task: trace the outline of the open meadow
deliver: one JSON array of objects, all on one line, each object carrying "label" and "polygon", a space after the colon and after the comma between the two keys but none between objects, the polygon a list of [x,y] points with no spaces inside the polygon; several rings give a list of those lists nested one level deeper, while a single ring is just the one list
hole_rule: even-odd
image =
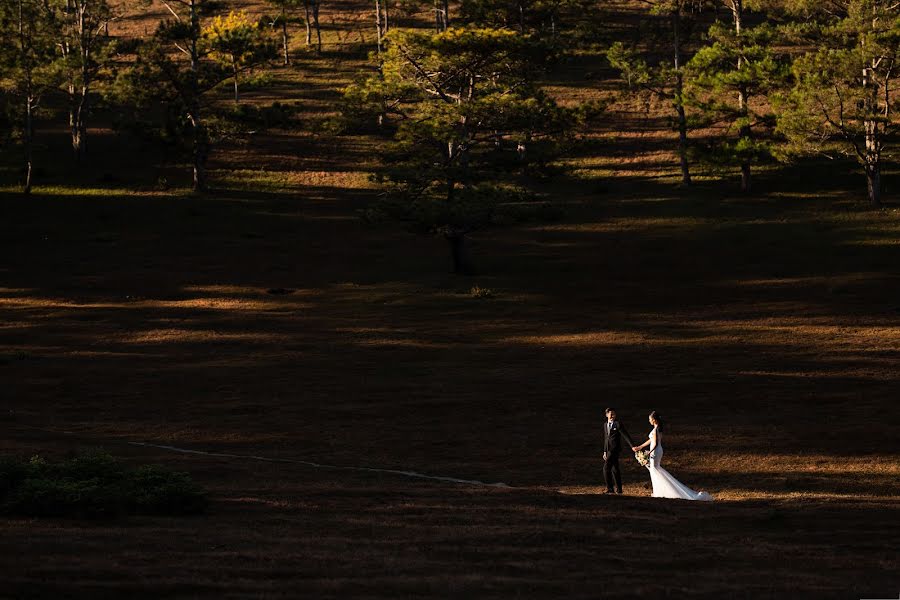
[{"label": "open meadow", "polygon": [[[66,128],[48,122],[36,135],[40,172],[30,198],[19,193],[13,161],[4,157],[0,207],[0,447],[4,455],[57,457],[99,448],[131,464],[156,464],[187,473],[209,492],[210,508],[201,515],[88,519],[3,516],[0,537],[0,598],[340,598],[459,597],[514,598],[893,598],[900,590],[900,207],[895,166],[886,166],[883,208],[866,205],[864,179],[852,162],[811,160],[759,168],[751,195],[739,193],[736,174],[698,167],[692,188],[679,187],[676,141],[659,106],[631,102],[616,92],[618,76],[596,53],[576,53],[544,83],[562,104],[601,98],[606,115],[579,133],[565,173],[538,182],[539,192],[563,208],[557,218],[482,229],[470,235],[476,275],[454,275],[446,241],[360,218],[382,191],[370,176],[381,166],[377,133],[332,131],[324,125],[348,84],[367,66],[368,16],[357,2],[344,0],[322,5],[324,51],[318,56],[296,41],[294,66],[273,68],[265,85],[247,86],[245,103],[295,102],[304,129],[273,128],[219,143],[209,157],[210,191],[192,194],[187,163],[98,117],[88,168],[53,157],[68,144]],[[624,460],[624,495],[602,495],[602,428],[606,406],[613,406],[638,443],[646,439],[650,410],[666,416],[666,468],[687,484],[715,496],[713,504],[652,498],[647,472],[631,459]],[[150,12],[114,24],[115,35],[143,36],[164,14],[156,3]],[[603,8],[612,31],[629,26],[634,8],[627,3]],[[254,12],[259,2],[233,2]]]}]

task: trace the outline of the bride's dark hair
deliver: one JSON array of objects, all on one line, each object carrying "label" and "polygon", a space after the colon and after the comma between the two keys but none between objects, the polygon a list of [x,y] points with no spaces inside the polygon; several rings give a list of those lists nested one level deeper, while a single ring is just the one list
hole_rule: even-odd
[{"label": "bride's dark hair", "polygon": [[657,411],[652,411],[649,416],[652,419],[656,422],[656,427],[661,430],[662,428],[662,422],[659,415]]}]

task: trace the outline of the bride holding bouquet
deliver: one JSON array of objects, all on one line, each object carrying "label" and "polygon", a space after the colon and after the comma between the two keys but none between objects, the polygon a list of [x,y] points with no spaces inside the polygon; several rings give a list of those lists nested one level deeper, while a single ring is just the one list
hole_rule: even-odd
[{"label": "bride holding bouquet", "polygon": [[[711,501],[712,497],[706,492],[696,492],[680,482],[666,470],[660,466],[663,454],[661,422],[658,412],[654,411],[649,414],[649,422],[653,427],[646,442],[632,448],[638,461],[649,470],[653,489],[652,497],[706,501]],[[649,452],[642,450],[649,445]]]}]

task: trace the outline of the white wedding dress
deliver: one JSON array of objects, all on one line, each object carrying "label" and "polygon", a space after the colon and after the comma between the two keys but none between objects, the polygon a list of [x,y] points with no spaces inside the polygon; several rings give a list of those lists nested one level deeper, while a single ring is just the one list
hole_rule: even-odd
[{"label": "white wedding dress", "polygon": [[650,442],[650,461],[648,466],[653,490],[652,497],[707,501],[714,499],[707,492],[695,492],[680,482],[667,471],[660,466],[663,454],[663,447],[658,441],[658,428],[654,427],[649,436]]}]

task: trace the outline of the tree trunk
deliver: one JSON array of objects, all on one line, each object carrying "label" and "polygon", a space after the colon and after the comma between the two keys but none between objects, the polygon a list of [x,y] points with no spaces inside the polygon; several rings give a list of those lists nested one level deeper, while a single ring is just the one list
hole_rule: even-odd
[{"label": "tree trunk", "polygon": [[191,42],[190,59],[190,70],[191,74],[190,85],[191,93],[195,99],[198,93],[199,87],[198,75],[199,67],[199,61],[198,38],[200,34],[200,27],[199,16],[196,4],[196,0],[191,0],[190,7]]},{"label": "tree trunk", "polygon": [[200,112],[199,65],[200,60],[199,55],[200,17],[198,7],[198,0],[190,0],[190,21],[192,34],[190,54],[190,78],[189,82],[188,117],[191,122],[193,131],[192,150],[193,174],[193,191],[198,192],[203,192],[207,190],[207,182],[206,163],[208,155],[208,143],[207,133],[202,123]]},{"label": "tree trunk", "polygon": [[730,0],[730,4],[735,28],[735,32],[738,36],[741,34],[743,13],[743,0]]},{"label": "tree trunk", "polygon": [[[749,112],[746,88],[741,86],[738,93],[738,97],[739,117],[742,123],[739,129],[738,136],[740,140],[750,139],[752,134],[751,128],[748,121],[749,117]],[[740,166],[741,172],[741,191],[748,194],[751,190],[751,165],[748,159],[744,158],[741,162]],[[742,64],[739,58],[739,63],[738,67],[740,70]]]},{"label": "tree trunk", "polygon": [[449,242],[453,266],[453,271],[455,274],[466,275],[474,274],[474,266],[468,251],[466,233],[462,231],[451,230],[445,234],[445,239]]},{"label": "tree trunk", "polygon": [[77,98],[71,112],[71,127],[72,145],[73,151],[76,161],[81,162],[86,158],[86,130],[85,115],[88,103],[88,97],[89,91],[86,85],[81,88],[80,94]]},{"label": "tree trunk", "polygon": [[[678,118],[679,144],[679,154],[680,166],[682,177],[682,184],[689,187],[692,183],[689,167],[688,154],[687,125],[685,111],[682,102],[678,98],[676,106],[676,110]],[[679,74],[678,79],[680,88],[681,78]]]},{"label": "tree trunk", "polygon": [[865,171],[867,181],[868,197],[872,206],[877,208],[881,206],[881,188],[880,165],[877,163],[866,167]]},{"label": "tree trunk", "polygon": [[321,55],[322,47],[322,40],[321,29],[319,19],[320,4],[320,0],[314,0],[312,12],[313,16],[313,22],[316,34],[317,41],[316,52]]},{"label": "tree trunk", "polygon": [[70,120],[71,130],[71,143],[74,157],[77,162],[81,162],[84,151],[84,141],[78,121],[78,117],[76,116],[77,108],[73,110]]},{"label": "tree trunk", "polygon": [[382,22],[381,5],[380,0],[375,0],[375,10],[376,32],[376,38],[377,52],[380,54],[382,50],[382,43],[383,35]]},{"label": "tree trunk", "polygon": [[[739,117],[742,123],[739,129],[739,139],[749,139],[751,136],[751,128],[748,121],[749,116],[748,95],[746,87],[741,85],[738,91],[738,103]],[[742,0],[731,0],[731,5],[735,30],[735,34],[740,37],[742,29],[743,9]],[[749,160],[743,159],[740,166],[741,172],[741,191],[748,194],[751,190],[751,165]],[[737,61],[737,70],[740,71],[743,67],[743,59],[739,57]]]},{"label": "tree trunk", "polygon": [[450,25],[449,0],[435,0],[434,5],[435,18],[436,28],[438,32],[446,31]]},{"label": "tree trunk", "polygon": [[30,43],[34,39],[29,39],[25,31],[26,23],[23,1],[19,0],[17,4],[18,12],[18,21],[17,25],[20,57],[23,64],[23,70],[25,90],[25,119],[23,135],[23,141],[25,156],[23,194],[27,196],[31,194],[32,186],[33,160],[33,109],[35,104],[32,66],[29,54]]},{"label": "tree trunk", "polygon": [[741,165],[741,191],[744,193],[749,193],[752,191],[751,170],[750,163],[745,161]]},{"label": "tree trunk", "polygon": [[[32,188],[33,158],[33,115],[34,99],[29,91],[26,95],[26,109],[25,126],[23,134],[23,138],[25,154],[25,179],[23,188],[23,192],[26,196],[31,194]],[[28,86],[31,87],[29,80]]]},{"label": "tree trunk", "polygon": [[194,125],[192,154],[193,166],[193,190],[196,192],[204,192],[208,190],[206,164],[208,156],[208,144],[207,135],[204,127],[198,123]]},{"label": "tree trunk", "polygon": [[78,160],[79,149],[78,148],[79,145],[77,139],[77,115],[76,117],[78,103],[74,84],[70,81],[68,86],[69,118],[69,126],[74,159]]},{"label": "tree trunk", "polygon": [[237,60],[233,55],[232,60],[233,73],[234,85],[234,101],[237,106],[239,103],[239,70]]},{"label": "tree trunk", "polygon": [[82,0],[78,6],[78,22],[77,27],[79,39],[81,63],[81,89],[77,105],[74,112],[73,135],[73,148],[77,161],[84,161],[86,154],[86,113],[88,108],[91,80],[90,63],[91,59],[92,33],[89,29],[89,25],[86,19],[87,4],[86,0]]},{"label": "tree trunk", "polygon": [[286,6],[282,5],[282,31],[283,53],[284,65],[286,66],[290,65],[289,46],[289,42],[287,26],[287,21]]},{"label": "tree trunk", "polygon": [[312,40],[312,30],[310,14],[310,0],[304,0],[305,19],[306,35],[305,42],[307,47],[311,46]]},{"label": "tree trunk", "polygon": [[675,106],[677,115],[679,139],[679,155],[682,178],[682,185],[691,186],[691,180],[687,152],[687,124],[683,99],[683,75],[681,61],[681,41],[680,32],[681,6],[678,2],[672,18],[673,32],[673,43],[674,67],[676,76],[675,93]]},{"label": "tree trunk", "polygon": [[[872,205],[876,207],[881,205],[880,165],[882,137],[882,132],[875,117],[878,112],[878,85],[875,81],[874,73],[875,67],[864,68],[862,84],[866,93],[864,104],[867,117],[864,122],[865,138],[865,147],[864,164],[867,178],[868,196]],[[889,107],[886,103],[885,114],[888,114]]]},{"label": "tree trunk", "polygon": [[449,0],[442,0],[443,6],[443,25],[444,25],[443,29],[446,30],[450,27],[451,23],[450,13]]}]

